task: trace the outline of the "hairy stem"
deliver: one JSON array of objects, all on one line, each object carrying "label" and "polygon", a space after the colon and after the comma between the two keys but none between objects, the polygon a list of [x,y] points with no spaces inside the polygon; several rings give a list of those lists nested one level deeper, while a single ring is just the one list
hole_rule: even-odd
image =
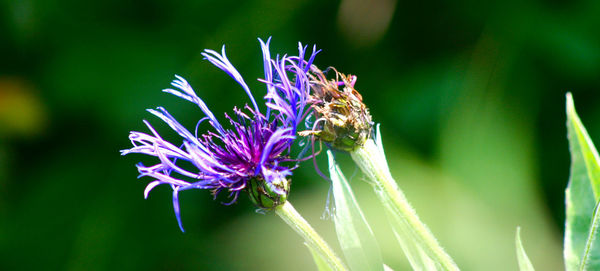
[{"label": "hairy stem", "polygon": [[[363,172],[372,182],[378,197],[385,207],[387,212],[401,227],[393,230],[410,231],[404,234],[397,233],[397,236],[411,236],[413,240],[401,240],[401,242],[409,245],[413,242],[416,242],[419,248],[432,260],[440,265],[443,270],[459,270],[453,260],[442,248],[426,225],[421,221],[392,177],[383,153],[383,149],[377,146],[373,140],[369,138],[364,145],[350,153],[353,159]],[[407,255],[412,262],[410,255]]]},{"label": "hairy stem", "polygon": [[289,201],[286,201],[285,203],[275,208],[275,213],[280,217],[302,237],[310,248],[321,256],[333,270],[347,270],[347,269],[342,262],[328,245],[299,213],[295,209]]}]

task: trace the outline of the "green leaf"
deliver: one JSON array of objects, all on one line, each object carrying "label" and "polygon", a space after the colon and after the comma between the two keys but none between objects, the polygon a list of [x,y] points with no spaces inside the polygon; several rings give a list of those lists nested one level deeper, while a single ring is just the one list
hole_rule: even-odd
[{"label": "green leaf", "polygon": [[571,174],[566,192],[566,217],[564,258],[567,270],[600,270],[600,239],[595,238],[597,223],[597,215],[596,208],[599,197],[600,187],[600,173],[599,156],[588,134],[576,113],[571,93],[567,93],[567,126],[571,157]]},{"label": "green leaf", "polygon": [[317,253],[306,243],[305,242],[305,246],[308,248],[312,255],[314,260],[317,267],[317,270],[322,271],[333,271],[333,270],[321,256]]},{"label": "green leaf", "polygon": [[332,152],[328,149],[327,153],[329,160],[329,169],[332,182],[335,210],[333,217],[338,238],[348,264],[351,270],[383,270],[383,263],[378,244],[372,231],[361,210],[347,181],[334,159]]},{"label": "green leaf", "polygon": [[522,271],[533,271],[535,270],[531,262],[526,254],[521,241],[520,234],[520,227],[517,227],[516,240],[517,257],[519,265],[519,270]]}]

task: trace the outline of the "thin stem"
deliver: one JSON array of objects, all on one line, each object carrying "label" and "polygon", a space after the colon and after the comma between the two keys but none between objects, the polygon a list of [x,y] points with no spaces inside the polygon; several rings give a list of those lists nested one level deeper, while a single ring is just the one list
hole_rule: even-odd
[{"label": "thin stem", "polygon": [[319,254],[323,260],[325,260],[332,269],[342,271],[347,269],[339,258],[335,254],[333,250],[327,244],[310,225],[295,209],[289,201],[287,201],[283,204],[275,208],[275,213],[279,216],[305,240],[310,248]]},{"label": "thin stem", "polygon": [[419,244],[423,246],[423,251],[432,259],[441,264],[445,270],[459,270],[450,256],[444,251],[426,225],[421,221],[392,177],[383,153],[383,150],[378,147],[372,139],[368,139],[365,145],[350,153],[355,162],[373,183],[379,198],[384,204],[389,214],[399,221],[407,226],[405,230],[409,230]]}]

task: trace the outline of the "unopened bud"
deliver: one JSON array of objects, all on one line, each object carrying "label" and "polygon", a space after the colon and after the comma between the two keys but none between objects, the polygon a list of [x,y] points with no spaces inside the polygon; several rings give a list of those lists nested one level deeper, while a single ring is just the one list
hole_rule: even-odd
[{"label": "unopened bud", "polygon": [[371,116],[367,108],[362,101],[362,96],[354,87],[356,80],[356,76],[339,73],[335,68],[329,68],[335,72],[335,79],[328,80],[323,72],[313,65],[309,74],[311,86],[311,96],[310,103],[316,114],[316,118],[315,125],[312,130],[300,132],[302,136],[312,135],[321,140],[331,144],[333,148],[350,152],[363,145],[370,136],[373,124]]},{"label": "unopened bud", "polygon": [[286,202],[289,193],[290,187],[290,180],[285,178],[281,178],[275,179],[270,182],[266,182],[262,177],[259,176],[252,179],[248,182],[248,190],[250,198],[254,204],[258,207],[262,209],[271,210],[280,205]]}]

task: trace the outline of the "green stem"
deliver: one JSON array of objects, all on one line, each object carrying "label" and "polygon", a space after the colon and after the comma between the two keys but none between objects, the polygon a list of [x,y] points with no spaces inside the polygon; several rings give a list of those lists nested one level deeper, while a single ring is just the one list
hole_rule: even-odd
[{"label": "green stem", "polygon": [[594,212],[592,223],[590,227],[585,248],[584,253],[582,257],[579,270],[582,271],[587,269],[587,266],[590,254],[592,249],[593,243],[595,241],[597,232],[599,225],[598,225],[600,217],[600,203],[599,201],[596,205]]},{"label": "green stem", "polygon": [[333,270],[347,270],[340,259],[335,254],[333,250],[328,245],[299,213],[295,209],[289,201],[286,201],[285,203],[275,208],[275,213],[279,216],[300,235],[304,238],[310,248],[317,252],[328,264]]},{"label": "green stem", "polygon": [[392,177],[383,153],[383,149],[378,147],[372,139],[368,139],[364,145],[350,153],[355,162],[373,183],[378,197],[384,204],[389,214],[403,224],[407,226],[405,230],[409,230],[423,250],[430,258],[439,263],[446,270],[459,270],[450,256],[444,251],[426,225],[421,221]]}]

